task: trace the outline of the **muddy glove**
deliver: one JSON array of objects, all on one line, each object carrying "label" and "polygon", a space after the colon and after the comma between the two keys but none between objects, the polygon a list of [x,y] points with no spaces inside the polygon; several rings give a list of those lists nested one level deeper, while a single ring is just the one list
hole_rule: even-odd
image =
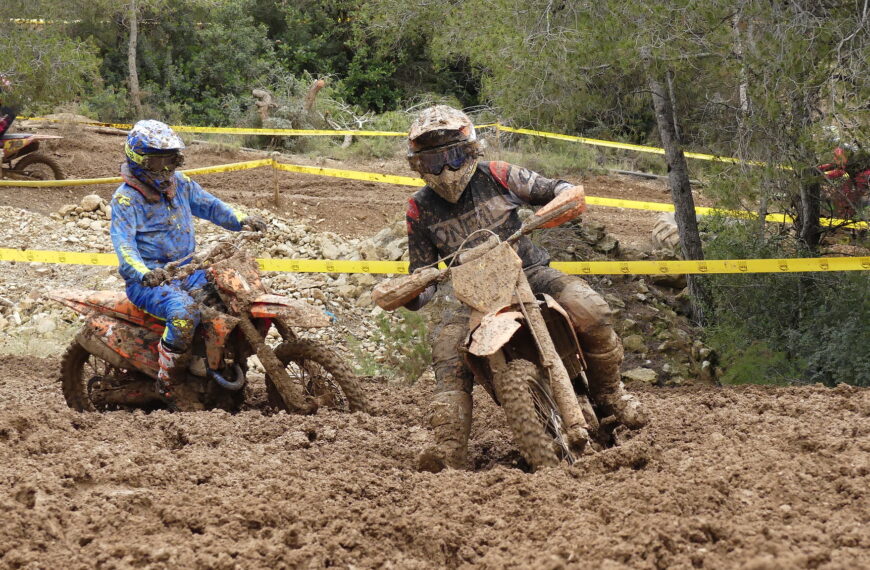
[{"label": "muddy glove", "polygon": [[156,287],[169,280],[170,276],[168,272],[163,268],[157,268],[151,270],[142,277],[141,282],[146,287]]},{"label": "muddy glove", "polygon": [[261,217],[257,215],[249,215],[243,220],[242,224],[243,228],[247,228],[252,231],[259,232],[265,232],[267,229],[267,222]]},{"label": "muddy glove", "polygon": [[420,309],[424,306],[431,300],[435,293],[437,288],[436,284],[431,284],[421,294],[411,301],[404,305],[405,308],[412,311],[416,311]]}]

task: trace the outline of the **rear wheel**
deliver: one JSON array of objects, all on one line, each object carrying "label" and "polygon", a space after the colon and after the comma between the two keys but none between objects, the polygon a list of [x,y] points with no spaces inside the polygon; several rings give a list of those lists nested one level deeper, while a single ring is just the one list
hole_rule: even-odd
[{"label": "rear wheel", "polygon": [[[284,342],[275,349],[275,354],[282,363],[292,380],[302,387],[305,394],[314,398],[318,405],[348,411],[369,411],[368,403],[356,377],[343,359],[330,347],[304,339],[292,339]],[[287,409],[274,383],[267,373],[266,384],[269,403],[278,409]]]},{"label": "rear wheel", "polygon": [[504,410],[508,424],[514,436],[515,442],[521,454],[534,470],[557,465],[559,460],[554,443],[555,438],[548,428],[548,423],[554,420],[553,414],[561,422],[557,409],[540,398],[533,386],[542,385],[540,371],[536,365],[526,360],[513,360],[508,363],[506,369],[494,374],[493,381],[497,396]]},{"label": "rear wheel", "polygon": [[23,180],[63,180],[65,177],[59,165],[53,158],[41,153],[34,153],[26,155],[20,159],[8,173],[9,178]]},{"label": "rear wheel", "polygon": [[74,340],[64,354],[61,363],[61,379],[63,395],[69,407],[79,411],[105,411],[154,404],[153,381],[131,377],[128,373],[91,354]]}]

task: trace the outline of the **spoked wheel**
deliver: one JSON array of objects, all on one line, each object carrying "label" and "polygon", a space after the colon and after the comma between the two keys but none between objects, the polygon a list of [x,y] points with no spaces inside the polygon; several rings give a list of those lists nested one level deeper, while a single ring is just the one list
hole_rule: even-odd
[{"label": "spoked wheel", "polygon": [[75,341],[69,347],[62,358],[61,367],[62,392],[70,408],[80,411],[109,411],[153,403],[156,399],[151,382],[128,377],[126,372],[91,354]]},{"label": "spoked wheel", "polygon": [[[346,362],[329,347],[318,343],[303,339],[286,340],[275,349],[275,354],[284,365],[291,379],[301,387],[307,396],[314,398],[318,405],[346,411],[369,411],[368,403],[356,377]],[[279,409],[287,409],[275,385],[267,373],[266,378],[267,395],[270,405]]]},{"label": "spoked wheel", "polygon": [[505,370],[495,374],[493,378],[495,390],[520,453],[534,470],[557,465],[560,459],[556,449],[567,452],[567,442],[562,441],[561,434],[556,438],[549,428],[554,425],[561,426],[561,417],[551,399],[542,398],[535,394],[538,390],[532,387],[542,385],[542,374],[534,363],[522,359],[509,362]]},{"label": "spoked wheel", "polygon": [[59,165],[53,158],[41,153],[33,153],[25,156],[15,163],[14,167],[7,172],[10,179],[27,180],[63,180],[65,177]]}]

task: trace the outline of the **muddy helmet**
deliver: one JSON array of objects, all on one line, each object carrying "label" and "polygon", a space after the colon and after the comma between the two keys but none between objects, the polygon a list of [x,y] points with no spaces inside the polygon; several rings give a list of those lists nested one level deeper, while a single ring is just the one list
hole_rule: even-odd
[{"label": "muddy helmet", "polygon": [[451,203],[457,203],[476,168],[477,159],[480,155],[480,147],[472,120],[463,111],[444,105],[437,105],[423,110],[411,125],[408,137],[408,159],[410,167],[421,175],[426,183],[440,196]]},{"label": "muddy helmet", "polygon": [[160,191],[166,191],[174,187],[175,179],[175,170],[183,165],[184,158],[181,152],[186,146],[180,137],[167,124],[154,120],[143,120],[136,123],[128,134],[125,145],[126,165],[133,176]]},{"label": "muddy helmet", "polygon": [[154,120],[143,120],[136,123],[127,136],[125,147],[125,153],[129,162],[150,171],[157,172],[174,169],[180,166],[183,159],[181,152],[186,146],[180,137],[167,124]]}]

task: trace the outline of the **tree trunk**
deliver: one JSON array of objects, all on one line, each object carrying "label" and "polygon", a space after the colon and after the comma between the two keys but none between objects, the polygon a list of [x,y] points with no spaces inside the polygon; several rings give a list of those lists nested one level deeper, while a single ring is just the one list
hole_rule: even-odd
[{"label": "tree trunk", "polygon": [[820,244],[821,234],[820,219],[821,205],[821,185],[818,178],[818,174],[812,169],[807,169],[802,178],[800,192],[799,237],[806,247],[815,252]]},{"label": "tree trunk", "polygon": [[143,115],[139,82],[137,68],[138,17],[138,9],[136,0],[130,0],[128,21],[129,25],[128,66],[130,96],[136,119],[141,119]]},{"label": "tree trunk", "polygon": [[[681,248],[685,260],[703,260],[703,252],[697,222],[694,201],[692,196],[687,164],[677,132],[675,114],[671,98],[663,85],[657,78],[654,71],[647,58],[647,78],[652,97],[658,127],[668,167],[668,179],[675,210],[675,219],[680,238]],[[700,324],[703,320],[703,305],[706,295],[699,280],[690,274],[687,279],[692,303],[693,319]]]}]

